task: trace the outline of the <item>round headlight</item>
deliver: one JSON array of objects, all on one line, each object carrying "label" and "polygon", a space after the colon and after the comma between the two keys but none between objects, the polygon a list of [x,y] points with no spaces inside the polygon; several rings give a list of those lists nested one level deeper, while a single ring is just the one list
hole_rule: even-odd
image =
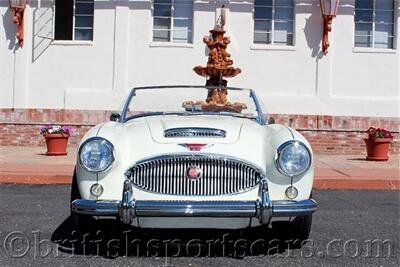
[{"label": "round headlight", "polygon": [[277,157],[276,161],[278,170],[284,175],[293,176],[299,175],[305,172],[310,167],[311,163],[311,154],[309,150],[303,143],[296,141],[290,141],[283,144],[278,148]]},{"label": "round headlight", "polygon": [[99,137],[95,137],[89,139],[84,142],[80,148],[79,153],[79,157],[81,165],[87,170],[91,172],[100,172],[104,171],[110,167],[114,160],[113,149],[114,151],[113,145],[107,140]]}]

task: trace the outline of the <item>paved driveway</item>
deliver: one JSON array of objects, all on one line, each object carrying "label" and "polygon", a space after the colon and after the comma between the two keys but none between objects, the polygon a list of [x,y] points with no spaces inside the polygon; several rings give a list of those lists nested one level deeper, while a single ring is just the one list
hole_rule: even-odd
[{"label": "paved driveway", "polygon": [[319,202],[319,209],[313,218],[313,225],[310,240],[302,249],[287,249],[286,243],[279,243],[271,231],[264,231],[260,228],[248,231],[182,230],[144,231],[139,232],[128,227],[122,227],[114,223],[95,224],[87,235],[81,237],[72,231],[69,215],[69,187],[62,185],[34,186],[12,185],[0,185],[0,266],[20,266],[24,265],[41,266],[83,266],[88,265],[107,266],[282,266],[399,266],[399,234],[400,230],[399,217],[399,191],[315,191],[314,196]]}]

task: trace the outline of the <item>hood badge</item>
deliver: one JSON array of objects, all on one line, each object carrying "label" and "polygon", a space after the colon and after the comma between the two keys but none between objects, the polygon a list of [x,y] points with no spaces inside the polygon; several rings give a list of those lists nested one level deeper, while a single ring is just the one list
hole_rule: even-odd
[{"label": "hood badge", "polygon": [[199,166],[195,165],[191,165],[187,170],[186,175],[187,173],[187,178],[192,180],[196,180],[200,178],[201,178],[202,172],[201,168]]},{"label": "hood badge", "polygon": [[177,144],[184,147],[185,147],[191,151],[200,151],[204,149],[205,148],[207,148],[213,146],[213,144]]}]

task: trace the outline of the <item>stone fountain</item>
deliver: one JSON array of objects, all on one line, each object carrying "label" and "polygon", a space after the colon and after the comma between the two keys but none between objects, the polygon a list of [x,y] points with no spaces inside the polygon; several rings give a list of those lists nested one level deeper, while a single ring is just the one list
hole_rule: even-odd
[{"label": "stone fountain", "polygon": [[209,89],[206,101],[188,101],[183,103],[183,105],[188,111],[194,106],[199,107],[204,111],[213,111],[217,112],[221,111],[234,112],[240,113],[242,110],[247,108],[245,104],[241,103],[230,103],[227,98],[228,92],[226,88],[227,86],[227,80],[223,79],[233,77],[241,73],[241,69],[233,67],[233,61],[230,54],[226,50],[230,42],[230,38],[223,35],[226,33],[224,29],[225,23],[225,12],[224,5],[221,8],[221,13],[215,25],[214,29],[210,30],[210,36],[204,36],[203,41],[207,46],[209,50],[207,67],[199,66],[194,67],[194,72],[199,75],[207,78],[206,85]]}]

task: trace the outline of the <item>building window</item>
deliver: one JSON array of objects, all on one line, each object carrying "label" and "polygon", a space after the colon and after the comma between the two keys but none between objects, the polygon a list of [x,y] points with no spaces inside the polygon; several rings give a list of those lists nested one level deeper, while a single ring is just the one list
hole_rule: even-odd
[{"label": "building window", "polygon": [[55,0],[55,25],[54,40],[93,40],[93,24],[94,4],[94,0]]},{"label": "building window", "polygon": [[254,44],[261,44],[288,45],[293,45],[294,11],[294,0],[255,0],[254,5]]},{"label": "building window", "polygon": [[158,42],[188,43],[192,43],[192,31],[193,9],[193,2],[186,0],[154,0],[153,31],[153,41]]},{"label": "building window", "polygon": [[355,47],[366,47],[377,48],[394,49],[394,22],[395,0],[356,0],[355,7]]}]

